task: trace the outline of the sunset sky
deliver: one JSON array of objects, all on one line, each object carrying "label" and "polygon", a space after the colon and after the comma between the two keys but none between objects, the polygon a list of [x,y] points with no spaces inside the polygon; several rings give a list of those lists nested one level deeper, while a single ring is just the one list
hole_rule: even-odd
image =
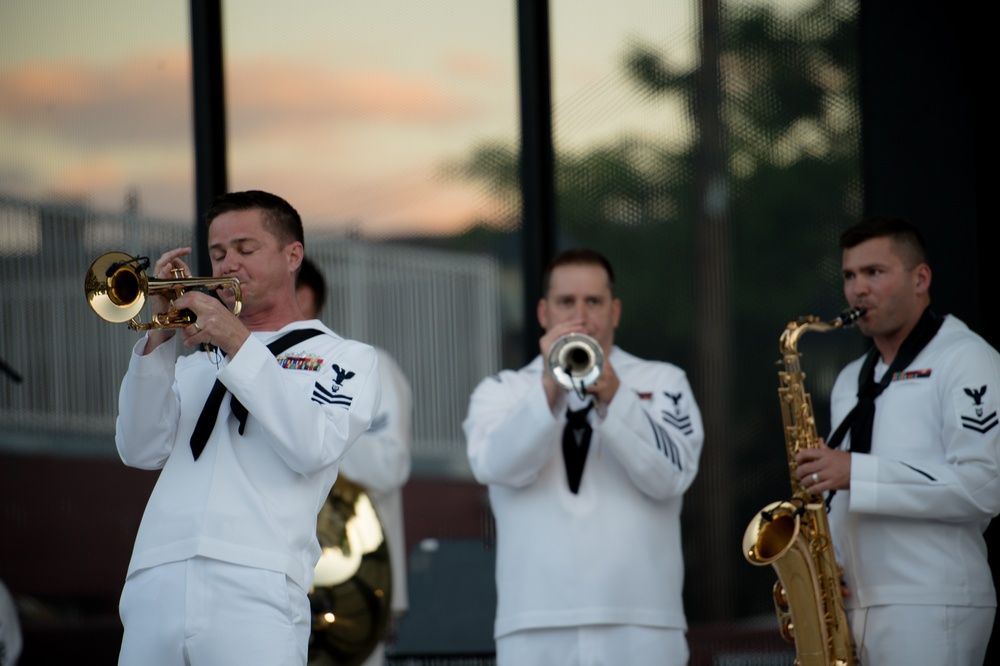
[{"label": "sunset sky", "polygon": [[[464,158],[480,143],[497,140],[515,146],[519,137],[515,2],[490,0],[368,0],[364,2],[232,0],[224,5],[230,189],[264,188],[286,196],[312,226],[352,227],[374,237],[398,233],[451,233],[497,212],[480,184],[444,179],[441,166]],[[184,222],[194,216],[188,2],[179,0],[132,3],[125,0],[79,3],[56,0],[1,0],[0,5],[0,193],[27,198],[76,197],[100,209],[120,210],[129,189],[137,189],[143,213]],[[621,97],[632,93],[623,82],[620,59],[629,43],[656,44],[679,67],[694,66],[696,5],[693,0],[551,0],[556,148],[579,148],[638,131],[680,140],[676,109],[664,104],[620,104]]]}]

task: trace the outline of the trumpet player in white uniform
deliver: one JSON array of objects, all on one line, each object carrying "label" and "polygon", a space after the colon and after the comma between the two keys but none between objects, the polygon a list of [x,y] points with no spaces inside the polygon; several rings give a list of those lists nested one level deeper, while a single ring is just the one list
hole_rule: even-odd
[{"label": "trumpet player in white uniform", "polygon": [[[469,461],[477,481],[487,484],[498,536],[496,574],[498,601],[495,626],[498,665],[659,664],[687,664],[686,621],[682,603],[683,564],[680,534],[681,499],[697,473],[703,438],[701,417],[684,371],[669,363],[641,360],[614,346],[614,333],[621,317],[621,303],[614,293],[614,271],[606,258],[594,251],[576,248],[557,255],[546,270],[536,315],[545,333],[539,341],[540,355],[525,367],[486,378],[475,388],[464,425]],[[549,353],[569,333],[592,337],[597,359],[603,356],[599,375],[563,389],[550,368]]]},{"label": "trumpet player in white uniform", "polygon": [[[160,471],[139,528],[120,602],[123,634],[119,666],[215,666],[223,664],[266,664],[270,666],[306,666],[311,617],[308,597],[321,547],[316,536],[317,515],[338,475],[340,460],[369,427],[379,406],[379,368],[373,347],[344,339],[317,321],[305,321],[295,299],[295,279],[304,251],[301,217],[286,200],[264,191],[220,194],[207,212],[209,251],[214,277],[237,278],[243,295],[240,319],[230,309],[234,295],[223,293],[224,303],[204,293],[189,290],[171,302],[162,294],[153,299],[153,312],[192,310],[196,318],[186,327],[152,330],[135,344],[120,393],[115,445],[125,465]],[[190,274],[184,258],[192,248],[177,248],[162,255],[152,271],[161,280],[177,269]],[[203,344],[216,346],[219,353],[180,353]]]}]

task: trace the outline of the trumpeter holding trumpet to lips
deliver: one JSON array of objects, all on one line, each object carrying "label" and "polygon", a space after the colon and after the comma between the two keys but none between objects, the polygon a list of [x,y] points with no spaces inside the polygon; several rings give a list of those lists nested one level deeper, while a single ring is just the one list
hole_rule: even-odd
[{"label": "trumpeter holding trumpet to lips", "polygon": [[473,393],[464,427],[470,464],[477,481],[487,485],[497,528],[497,607],[495,627],[498,666],[553,664],[553,655],[579,655],[579,643],[586,641],[588,657],[610,663],[686,664],[688,653],[681,593],[683,578],[680,524],[681,499],[697,473],[703,437],[700,414],[684,372],[672,364],[639,359],[614,345],[614,334],[621,318],[621,301],[615,296],[614,271],[606,258],[592,250],[576,249],[557,254],[545,271],[537,315],[544,332],[539,342],[539,356],[521,370],[506,370],[482,381]]},{"label": "trumpeter holding trumpet to lips", "polygon": [[[242,312],[243,288],[237,275],[208,278],[191,278],[192,271],[183,258],[192,253],[190,247],[169,250],[157,260],[152,273],[158,277],[151,283],[165,288],[149,288],[149,302],[153,315],[153,324],[147,338],[147,351],[151,350],[174,335],[172,328],[181,328],[184,347],[189,347],[200,344],[207,347],[217,347],[229,355],[236,352],[251,330],[243,323],[235,320]],[[215,292],[210,295],[198,289],[169,289],[173,280],[183,284],[193,284]],[[156,325],[161,312],[168,312],[164,319],[169,320],[176,319],[177,326]]]},{"label": "trumpeter holding trumpet to lips", "polygon": [[[131,330],[144,330],[182,328],[196,324],[196,313],[189,309],[179,310],[173,303],[189,290],[231,290],[229,301],[232,316],[238,317],[242,307],[242,292],[238,277],[192,278],[189,267],[179,258],[191,252],[191,248],[179,248],[162,256],[154,269],[155,278],[148,278],[146,271],[150,263],[148,257],[134,257],[122,252],[108,252],[97,258],[90,267],[85,278],[85,290],[88,302],[94,311],[105,320],[115,323],[127,322]],[[148,301],[154,312],[149,322],[142,322],[140,313]],[[201,326],[197,324],[194,331],[200,330]]]},{"label": "trumpeter holding trumpet to lips", "polygon": [[[377,357],[373,347],[342,338],[317,320],[304,318],[295,298],[295,278],[305,252],[301,217],[286,200],[264,191],[221,194],[205,214],[213,278],[192,278],[184,259],[192,249],[179,247],[160,256],[147,279],[148,261],[119,253],[96,261],[86,278],[88,301],[103,318],[130,324],[146,334],[134,345],[120,392],[115,441],[126,466],[161,470],[140,524],[119,605],[124,628],[119,663],[170,666],[230,663],[306,664],[313,617],[308,596],[321,550],[316,535],[317,515],[337,477],[339,461],[371,423],[380,398]],[[185,348],[208,343],[220,349],[220,355],[180,354],[180,341]],[[147,297],[154,316],[145,324],[136,318]]]}]

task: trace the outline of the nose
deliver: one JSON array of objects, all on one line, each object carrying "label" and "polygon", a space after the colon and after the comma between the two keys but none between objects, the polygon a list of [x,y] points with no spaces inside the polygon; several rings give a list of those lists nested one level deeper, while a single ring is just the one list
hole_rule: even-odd
[{"label": "nose", "polygon": [[226,254],[223,258],[217,261],[213,261],[213,277],[221,277],[235,275],[239,267],[239,258],[237,254],[231,252]]},{"label": "nose", "polygon": [[864,276],[858,275],[846,285],[847,295],[857,298],[866,295],[869,291],[869,285],[867,280]]}]

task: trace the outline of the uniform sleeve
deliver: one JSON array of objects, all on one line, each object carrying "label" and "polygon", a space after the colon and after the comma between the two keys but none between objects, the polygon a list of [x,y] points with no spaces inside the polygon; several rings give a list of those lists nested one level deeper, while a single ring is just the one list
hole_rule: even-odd
[{"label": "uniform sleeve", "polygon": [[23,649],[23,639],[17,607],[11,594],[0,580],[0,666],[12,666],[17,663]]},{"label": "uniform sleeve", "polygon": [[311,475],[328,467],[342,458],[348,449],[371,424],[380,399],[377,358],[373,348],[356,342],[342,341],[331,349],[332,358],[325,359],[313,385],[297,382],[279,365],[264,343],[251,336],[218,374],[218,378],[270,435],[273,449],[291,469],[305,475]]},{"label": "uniform sleeve", "polygon": [[119,399],[119,412],[116,421],[116,447],[123,462],[128,466],[149,470],[162,468],[171,452],[175,441],[180,409],[180,403],[174,378],[177,350],[175,339],[160,345],[148,355],[141,355],[147,340],[145,336],[138,341],[133,349],[128,369],[121,385]]},{"label": "uniform sleeve", "polygon": [[362,433],[341,462],[340,473],[365,487],[384,493],[402,487],[408,479],[411,467],[410,445],[412,414],[412,393],[409,383],[402,371],[389,355],[380,351],[378,361],[381,395],[380,407],[369,429]]},{"label": "uniform sleeve", "polygon": [[550,458],[556,453],[562,426],[549,409],[540,376],[519,377],[513,373],[506,372],[483,380],[472,394],[468,414],[463,424],[467,442],[467,452],[474,477],[482,484],[498,484],[513,487],[525,487],[532,483]]},{"label": "uniform sleeve", "polygon": [[939,435],[943,450],[941,461],[906,459],[904,455],[897,460],[866,454],[852,454],[850,511],[957,522],[986,521],[1000,513],[1000,478],[997,473],[1000,456],[1000,426],[997,421],[1000,404],[1000,356],[984,344],[964,346],[933,371],[944,374],[940,392],[936,395],[941,413],[941,431]]},{"label": "uniform sleeve", "polygon": [[664,371],[659,372],[654,384],[655,388],[650,395],[641,397],[633,390],[623,384],[609,405],[605,417],[594,429],[600,434],[602,445],[611,451],[624,467],[629,477],[639,490],[656,500],[682,495],[691,484],[697,474],[704,435],[700,413],[688,382],[682,372],[671,373]]}]

